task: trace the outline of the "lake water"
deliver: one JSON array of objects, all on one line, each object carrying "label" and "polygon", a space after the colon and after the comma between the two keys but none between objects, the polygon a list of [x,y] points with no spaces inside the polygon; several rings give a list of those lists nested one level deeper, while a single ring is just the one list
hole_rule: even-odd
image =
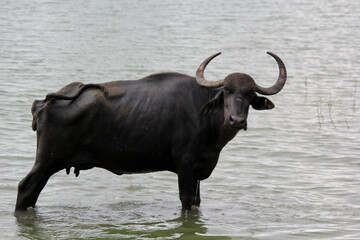
[{"label": "lake water", "polygon": [[[360,1],[348,0],[304,0],[184,1],[69,1],[20,1],[0,0],[0,212],[0,239],[277,239],[360,239]],[[18,182],[27,174],[34,162],[37,135],[31,130],[31,104],[34,99],[39,99],[73,81],[95,83],[125,79],[137,79],[156,72],[173,71],[193,75],[201,62],[207,57],[219,51],[224,52],[207,67],[206,78],[218,80],[233,72],[244,72],[252,76],[260,85],[269,86],[275,82],[278,72],[276,63],[265,51],[271,51],[279,55],[288,67],[288,82],[281,93],[270,97],[277,107],[270,111],[249,110],[248,131],[241,131],[222,151],[218,165],[210,178],[202,182],[202,206],[187,213],[182,212],[178,195],[176,175],[168,172],[118,176],[101,169],[83,170],[77,178],[62,171],[52,177],[41,194],[36,208],[20,214],[14,213]]]}]

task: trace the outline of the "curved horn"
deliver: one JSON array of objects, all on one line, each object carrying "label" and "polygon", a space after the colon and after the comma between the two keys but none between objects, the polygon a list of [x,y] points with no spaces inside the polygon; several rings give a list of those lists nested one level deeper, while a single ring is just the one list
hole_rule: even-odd
[{"label": "curved horn", "polygon": [[204,71],[206,67],[211,60],[217,56],[221,54],[221,52],[219,52],[209,57],[201,63],[196,72],[196,79],[197,83],[201,86],[207,87],[214,88],[220,87],[224,85],[224,80],[213,81],[209,81],[204,78]]},{"label": "curved horn", "polygon": [[276,60],[279,67],[279,74],[278,78],[276,82],[273,86],[268,88],[264,88],[256,84],[256,88],[255,91],[260,94],[265,95],[272,95],[276,94],[281,91],[285,84],[287,76],[287,74],[285,66],[283,62],[278,56],[273,53],[269,52],[266,53],[270,55]]}]

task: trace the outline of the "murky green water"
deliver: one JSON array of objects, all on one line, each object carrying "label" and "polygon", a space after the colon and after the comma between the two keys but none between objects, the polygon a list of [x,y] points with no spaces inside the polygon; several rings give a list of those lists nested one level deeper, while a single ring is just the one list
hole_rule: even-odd
[{"label": "murky green water", "polygon": [[[360,239],[360,49],[360,2],[347,0],[341,1],[248,1],[79,1],[0,1],[0,204],[0,239],[292,239]],[[35,134],[31,129],[31,104],[34,99],[39,99],[73,81],[92,83],[126,79],[137,79],[156,72],[171,71],[193,74],[200,63],[208,56],[219,51],[224,53],[210,64],[206,74],[207,78],[217,80],[232,72],[244,72],[249,74],[261,85],[272,85],[278,75],[276,62],[264,52],[273,51],[283,59],[288,69],[288,83],[280,94],[270,97],[277,107],[270,111],[250,111],[247,132],[242,132],[223,150],[217,167],[210,178],[202,182],[202,206],[188,213],[182,213],[178,195],[176,175],[166,172],[120,176],[98,169],[81,172],[79,178],[60,172],[53,176],[41,194],[36,208],[16,215],[14,209],[18,183],[33,166],[36,144]]]}]

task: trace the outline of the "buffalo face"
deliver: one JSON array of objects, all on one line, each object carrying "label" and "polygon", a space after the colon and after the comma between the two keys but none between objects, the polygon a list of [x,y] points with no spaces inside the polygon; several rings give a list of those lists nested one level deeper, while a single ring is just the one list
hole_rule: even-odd
[{"label": "buffalo face", "polygon": [[214,58],[220,54],[220,53],[215,54],[206,59],[199,67],[196,73],[196,80],[199,85],[205,87],[219,90],[215,96],[206,103],[205,103],[200,112],[201,115],[216,113],[223,109],[224,115],[224,126],[228,128],[237,129],[235,130],[247,129],[247,118],[250,105],[257,110],[265,110],[274,108],[274,104],[270,100],[265,97],[258,96],[257,93],[264,95],[273,95],[279,92],[285,84],[287,76],[285,65],[278,56],[270,52],[267,53],[277,61],[279,68],[279,76],[275,84],[269,88],[265,88],[258,85],[255,82],[249,75],[241,73],[234,73],[227,76],[224,80],[214,81],[209,81],[204,78],[204,71],[208,63]]},{"label": "buffalo face", "polygon": [[224,80],[224,85],[215,96],[203,106],[200,113],[202,115],[210,113],[217,113],[223,109],[224,113],[224,127],[231,128],[237,130],[247,130],[247,118],[250,105],[257,110],[271,109],[274,108],[274,104],[267,98],[257,96],[255,91],[256,85],[254,81],[249,75],[240,73],[234,73],[227,76]]},{"label": "buffalo face", "polygon": [[234,128],[238,130],[242,129],[247,130],[247,118],[250,105],[259,110],[270,109],[274,107],[271,101],[266,98],[260,98],[256,95],[255,90],[255,83],[253,79],[249,76],[245,74],[235,73],[230,75],[225,78],[223,91],[224,105],[224,126]]}]

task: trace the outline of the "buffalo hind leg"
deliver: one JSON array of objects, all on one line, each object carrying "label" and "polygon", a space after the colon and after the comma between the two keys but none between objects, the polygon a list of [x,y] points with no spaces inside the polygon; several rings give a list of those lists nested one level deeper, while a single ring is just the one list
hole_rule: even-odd
[{"label": "buffalo hind leg", "polygon": [[23,180],[21,180],[18,186],[18,192],[16,206],[15,210],[21,210],[25,211],[29,207],[34,207],[36,203],[40,193],[46,184],[51,175],[52,174],[47,173],[42,165],[43,164],[36,163],[31,170],[26,176]]}]

